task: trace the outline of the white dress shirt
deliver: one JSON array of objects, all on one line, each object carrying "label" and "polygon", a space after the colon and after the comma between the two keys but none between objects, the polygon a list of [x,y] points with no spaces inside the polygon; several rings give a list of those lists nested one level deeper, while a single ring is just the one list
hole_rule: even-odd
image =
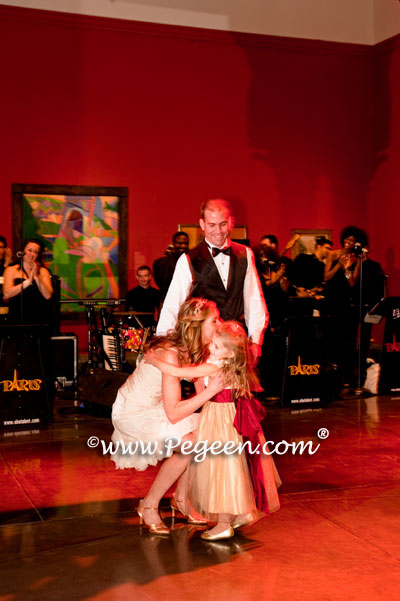
[{"label": "white dress shirt", "polygon": [[[254,343],[261,344],[264,330],[268,324],[269,318],[255,265],[254,255],[251,249],[246,246],[247,260],[247,269],[244,282],[243,294],[244,300],[244,315],[249,337]],[[168,331],[174,329],[181,304],[189,297],[193,283],[192,276],[187,255],[183,254],[177,262],[173,278],[164,301],[157,327],[157,335],[166,335]],[[225,288],[227,288],[230,263],[230,256],[220,253],[213,259]],[[210,243],[207,241],[211,256],[212,252]],[[223,248],[229,245],[229,241]]]}]

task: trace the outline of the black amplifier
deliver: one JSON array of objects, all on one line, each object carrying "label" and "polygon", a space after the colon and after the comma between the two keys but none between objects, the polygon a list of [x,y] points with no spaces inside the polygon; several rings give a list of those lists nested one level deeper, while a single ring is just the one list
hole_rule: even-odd
[{"label": "black amplifier", "polygon": [[69,386],[73,386],[77,383],[78,369],[78,337],[72,333],[67,333],[51,337],[50,342],[50,350],[52,378],[55,384],[56,390],[61,390]]}]

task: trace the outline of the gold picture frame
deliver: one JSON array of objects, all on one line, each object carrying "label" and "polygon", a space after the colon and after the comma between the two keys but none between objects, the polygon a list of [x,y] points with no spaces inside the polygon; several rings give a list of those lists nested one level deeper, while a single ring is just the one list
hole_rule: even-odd
[{"label": "gold picture frame", "polygon": [[12,185],[13,211],[13,243],[15,249],[22,249],[24,239],[37,238],[44,244],[44,263],[60,281],[60,291],[61,309],[63,313],[83,312],[84,308],[74,300],[84,298],[90,300],[101,298],[113,299],[125,297],[127,286],[127,222],[128,188],[121,187],[55,185],[23,184],[16,183]]},{"label": "gold picture frame", "polygon": [[315,242],[317,237],[324,237],[330,240],[332,239],[332,231],[329,229],[292,229],[290,232],[290,236],[292,240],[295,236],[299,236],[297,241],[293,246],[291,250],[291,259],[293,259],[299,254],[304,253],[309,254],[313,254],[315,249]]}]

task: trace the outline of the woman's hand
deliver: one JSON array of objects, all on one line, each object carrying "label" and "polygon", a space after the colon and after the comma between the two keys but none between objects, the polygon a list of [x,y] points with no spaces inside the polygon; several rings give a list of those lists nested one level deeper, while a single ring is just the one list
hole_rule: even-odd
[{"label": "woman's hand", "polygon": [[33,265],[29,275],[28,279],[31,285],[33,282],[33,280],[37,280],[39,276],[39,271],[36,261]]},{"label": "woman's hand", "polygon": [[339,262],[341,266],[344,270],[349,269],[349,268],[355,261],[354,255],[350,254],[344,254],[340,256],[339,261]]}]

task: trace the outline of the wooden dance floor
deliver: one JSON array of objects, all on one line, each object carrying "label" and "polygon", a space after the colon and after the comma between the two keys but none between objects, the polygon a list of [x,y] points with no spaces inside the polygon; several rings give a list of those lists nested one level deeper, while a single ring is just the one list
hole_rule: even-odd
[{"label": "wooden dance floor", "polygon": [[[297,411],[270,406],[264,428],[267,440],[294,442],[310,440],[320,447],[314,455],[273,455],[283,483],[280,491],[281,509],[271,517],[243,529],[231,539],[212,543],[200,539],[201,528],[190,526],[182,519],[176,519],[170,538],[161,538],[140,530],[135,508],[154,476],[155,468],[142,473],[115,470],[113,463],[96,448],[88,448],[87,441],[93,435],[108,442],[113,428],[107,419],[71,413],[73,402],[63,399],[55,403],[55,423],[48,429],[0,432],[1,481],[0,486],[0,601],[154,601],[158,600],[221,601],[351,601],[394,600],[400,597],[400,398],[371,397],[366,399],[347,398],[335,401],[328,408]],[[329,431],[328,438],[320,440],[316,434],[322,427]],[[171,525],[171,515],[166,503],[165,522]]]}]

